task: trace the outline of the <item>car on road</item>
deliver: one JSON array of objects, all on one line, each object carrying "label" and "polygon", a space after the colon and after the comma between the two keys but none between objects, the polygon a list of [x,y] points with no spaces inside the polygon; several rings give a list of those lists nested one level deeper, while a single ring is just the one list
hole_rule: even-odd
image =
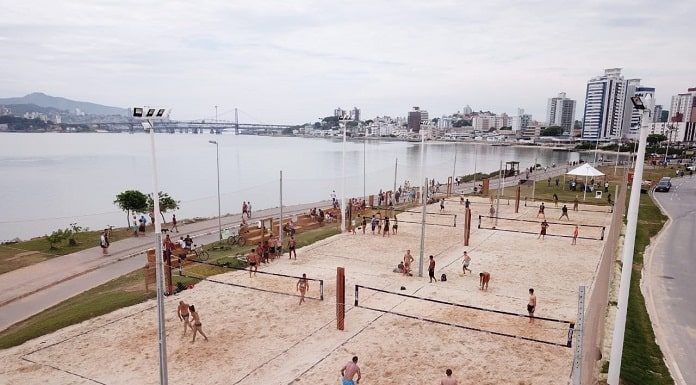
[{"label": "car on road", "polygon": [[668,192],[671,188],[671,179],[667,177],[664,177],[659,181],[655,187],[654,191],[657,192]]}]

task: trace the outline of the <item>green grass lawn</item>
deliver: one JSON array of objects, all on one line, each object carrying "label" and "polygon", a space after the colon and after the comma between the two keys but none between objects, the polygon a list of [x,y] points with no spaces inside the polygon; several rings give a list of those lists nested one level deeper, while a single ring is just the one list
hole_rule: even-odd
[{"label": "green grass lawn", "polygon": [[[144,278],[144,270],[138,270],[113,280],[73,297],[6,329],[0,333],[0,350],[19,345],[27,341],[63,328],[118,309],[143,302],[155,296],[154,285],[150,285],[150,291],[145,291]],[[210,253],[209,262],[218,263],[230,262],[234,268],[244,268],[246,263],[233,257],[238,254],[246,254],[251,247],[247,245],[243,248],[237,246],[233,247],[212,244],[205,247]],[[339,233],[335,225],[328,225],[320,228],[296,234],[297,248],[308,245]],[[200,264],[193,264],[185,267],[185,271],[193,275],[206,277],[230,271],[223,267]],[[184,284],[196,283],[200,280],[194,278],[182,277],[173,272],[172,276],[173,284],[180,282]]]},{"label": "green grass lawn", "polygon": [[[77,244],[71,246],[68,241],[64,241],[52,249],[48,241],[45,236],[15,243],[8,243],[0,244],[0,274],[4,273],[37,263],[59,256],[69,254],[93,247],[99,246],[100,231],[88,231],[77,233],[74,238]],[[131,231],[124,229],[114,229],[111,234],[111,241],[113,242],[131,236]]]},{"label": "green grass lawn", "polygon": [[634,385],[669,385],[674,383],[664,362],[662,353],[656,342],[655,337],[640,288],[641,273],[645,248],[649,245],[651,238],[657,234],[668,219],[660,211],[649,195],[643,194],[640,202],[639,221],[637,229],[634,256],[634,261],[627,313],[627,320],[621,370],[622,383]]}]

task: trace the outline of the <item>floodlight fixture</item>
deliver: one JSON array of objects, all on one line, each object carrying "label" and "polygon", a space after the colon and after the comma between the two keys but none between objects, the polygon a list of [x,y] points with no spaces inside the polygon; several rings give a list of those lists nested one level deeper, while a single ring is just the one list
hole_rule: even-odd
[{"label": "floodlight fixture", "polygon": [[218,141],[212,140],[207,141],[211,144],[215,144],[215,145],[219,144],[216,142]]},{"label": "floodlight fixture", "polygon": [[643,102],[639,96],[634,96],[630,98],[634,106],[634,108],[641,110],[645,110],[645,106]]},{"label": "floodlight fixture", "polygon": [[132,117],[137,119],[150,120],[161,120],[168,119],[171,111],[165,108],[156,107],[151,109],[148,105],[144,107],[136,107],[132,108]]}]

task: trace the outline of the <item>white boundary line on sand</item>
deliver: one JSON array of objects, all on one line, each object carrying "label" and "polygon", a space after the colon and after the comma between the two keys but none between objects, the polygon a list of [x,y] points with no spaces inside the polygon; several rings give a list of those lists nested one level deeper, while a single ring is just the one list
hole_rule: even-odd
[{"label": "white boundary line on sand", "polygon": [[657,235],[651,241],[644,253],[644,261],[643,265],[640,285],[641,291],[645,298],[646,308],[653,327],[656,341],[664,355],[664,360],[677,385],[687,385],[671,350],[665,339],[661,325],[659,314],[656,309],[652,290],[649,289],[654,285],[652,284],[653,272],[652,265],[655,247],[661,240],[673,223],[672,219],[664,208],[650,191],[650,197],[664,215],[668,216],[668,220]]}]

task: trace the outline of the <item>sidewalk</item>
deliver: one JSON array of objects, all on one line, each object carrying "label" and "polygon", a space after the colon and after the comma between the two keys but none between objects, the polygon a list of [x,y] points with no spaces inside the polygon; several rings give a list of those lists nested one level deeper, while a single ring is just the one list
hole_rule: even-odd
[{"label": "sidewalk", "polygon": [[[100,247],[95,247],[71,254],[58,257],[0,275],[0,331],[66,299],[142,267],[147,263],[143,253],[148,249],[154,247],[154,233],[150,232],[140,237],[133,237],[113,242],[110,246],[108,256],[103,256]],[[199,222],[181,225],[179,235],[184,236],[188,234],[192,236],[197,244],[202,245],[218,241],[218,222],[216,218]],[[311,207],[323,207],[331,205],[329,200],[320,202],[284,207],[284,216],[307,212]],[[252,220],[256,218],[279,217],[279,207],[252,212]],[[238,226],[241,218],[240,213],[222,218],[222,228]]]}]

